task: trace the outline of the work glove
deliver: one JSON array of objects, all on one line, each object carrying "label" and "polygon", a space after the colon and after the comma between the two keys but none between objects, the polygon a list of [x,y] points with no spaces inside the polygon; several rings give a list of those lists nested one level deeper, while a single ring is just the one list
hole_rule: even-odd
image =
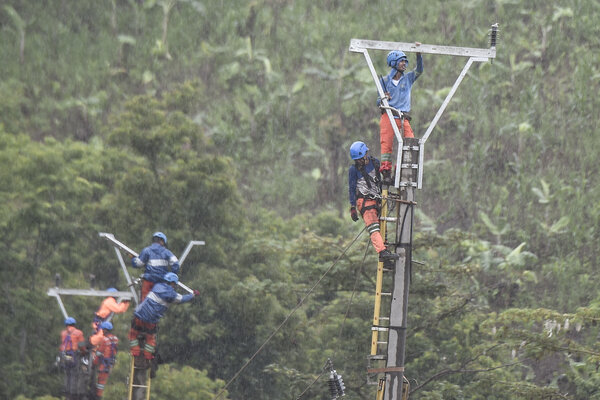
[{"label": "work glove", "polygon": [[201,293],[197,290],[193,290],[193,293],[194,297],[201,295],[199,294]]},{"label": "work glove", "polygon": [[351,217],[354,222],[358,221],[359,217],[355,206],[352,206],[350,209],[350,213]]}]

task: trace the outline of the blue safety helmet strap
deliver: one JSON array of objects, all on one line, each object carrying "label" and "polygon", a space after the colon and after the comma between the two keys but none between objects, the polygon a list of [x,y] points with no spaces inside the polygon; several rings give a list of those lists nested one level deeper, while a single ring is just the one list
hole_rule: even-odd
[{"label": "blue safety helmet strap", "polygon": [[175,273],[171,272],[169,272],[164,275],[164,280],[168,282],[172,282],[177,283],[178,281],[178,277]]},{"label": "blue safety helmet strap", "polygon": [[351,145],[350,150],[350,157],[354,160],[356,160],[364,157],[369,149],[368,148],[364,142],[360,141],[356,141]]},{"label": "blue safety helmet strap", "polygon": [[100,323],[100,327],[101,329],[112,330],[113,328],[113,326],[111,322],[107,321]]},{"label": "blue safety helmet strap", "polygon": [[393,68],[396,68],[400,60],[405,60],[407,65],[408,65],[409,62],[407,57],[405,53],[401,51],[397,50],[392,50],[394,51],[389,52],[387,58],[387,65]]},{"label": "blue safety helmet strap", "polygon": [[64,322],[65,325],[74,325],[76,324],[76,320],[75,319],[71,317],[67,317]]},{"label": "blue safety helmet strap", "polygon": [[157,237],[163,240],[165,245],[167,245],[167,238],[165,234],[161,232],[155,232],[152,236],[153,238]]}]

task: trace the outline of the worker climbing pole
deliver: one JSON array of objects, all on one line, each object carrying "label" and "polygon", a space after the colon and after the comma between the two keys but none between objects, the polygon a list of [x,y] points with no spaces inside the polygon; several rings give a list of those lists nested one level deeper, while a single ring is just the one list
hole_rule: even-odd
[{"label": "worker climbing pole", "polygon": [[[183,303],[191,301],[200,292],[191,289],[180,281],[176,273],[168,271],[164,266],[169,265],[177,267],[173,270],[178,272],[193,245],[204,245],[204,241],[191,241],[179,261],[172,253],[166,249],[167,239],[166,235],[161,232],[156,232],[152,235],[153,243],[139,254],[118,240],[111,233],[100,233],[100,236],[111,242],[114,246],[130,286],[141,280],[132,281],[124,264],[123,259],[119,250],[123,250],[132,260],[132,266],[137,267],[146,266],[140,301],[134,312],[129,336],[131,360],[128,384],[128,400],[150,400],[151,384],[157,369],[157,358],[156,353],[157,343],[158,323],[171,303]],[[178,294],[175,290],[176,285],[189,293],[185,295]]]},{"label": "worker climbing pole", "polygon": [[[74,329],[75,319],[69,316],[61,296],[83,296],[106,297],[94,316],[94,333],[98,332],[98,327],[105,326],[100,331],[109,332],[113,329],[110,320],[114,313],[124,313],[127,309],[127,305],[122,303],[133,299],[137,305],[141,306],[136,286],[140,279],[132,280],[125,264],[120,249],[132,257],[137,257],[138,254],[116,239],[113,234],[100,232],[99,236],[112,243],[128,285],[128,291],[119,291],[114,288],[103,290],[96,290],[93,275],[90,283],[91,289],[73,289],[61,288],[61,279],[59,275],[55,275],[55,287],[49,289],[47,295],[55,297],[65,320],[67,327],[63,333],[60,355],[56,363],[65,370],[65,392],[78,398],[87,394],[91,372],[81,373],[84,369],[89,370],[91,360],[84,351],[73,350],[71,335],[67,334],[71,330],[77,331],[82,344],[84,340],[82,332]],[[140,345],[145,351],[132,358],[130,371],[128,399],[150,399],[150,385],[157,366],[155,356],[157,323],[166,309],[166,305],[146,304],[141,311],[136,310],[135,318],[151,319],[151,322],[142,322]],[[200,293],[179,282],[178,276],[173,273],[167,273],[164,280],[155,286],[153,298],[158,299],[158,303],[183,303],[191,300]],[[102,351],[103,363],[94,366],[98,375],[94,377],[93,395],[99,398],[102,394],[116,354],[116,344],[119,340],[113,335],[109,345]],[[204,241],[190,241],[179,261],[179,267],[183,264],[192,247],[196,245],[204,245]],[[106,341],[108,334],[93,341],[96,335],[90,336],[90,344],[101,348],[101,339]],[[190,293],[182,296],[175,292],[175,284]],[[146,350],[152,351],[149,356]],[[163,240],[166,244],[166,235]]]},{"label": "worker climbing pole", "polygon": [[[377,400],[407,400],[410,392],[409,382],[405,375],[405,359],[409,286],[412,273],[412,244],[415,191],[422,188],[424,145],[473,62],[486,62],[496,57],[496,48],[498,33],[498,24],[493,24],[490,31],[490,47],[485,49],[431,45],[417,43],[388,42],[357,39],[351,39],[349,51],[363,54],[378,92],[382,114],[395,123],[390,124],[398,143],[394,178],[392,182],[384,180],[380,218],[381,233],[388,248],[392,248],[397,257],[393,266],[389,267],[389,261],[379,260],[377,271],[371,349],[367,371],[368,382],[377,385]],[[410,117],[406,113],[411,109],[398,109],[389,104],[390,96],[384,79],[377,75],[368,50],[388,50],[388,65],[395,69],[390,74],[397,82],[403,78],[407,78],[408,91],[422,70],[421,54],[428,54],[467,57],[467,62],[427,129],[421,138],[414,138],[404,132]],[[417,52],[417,69],[412,77],[403,72],[409,60],[405,53]],[[382,154],[382,164],[394,157]],[[382,153],[384,152],[384,141],[382,137]],[[389,288],[383,289],[386,283]]]}]

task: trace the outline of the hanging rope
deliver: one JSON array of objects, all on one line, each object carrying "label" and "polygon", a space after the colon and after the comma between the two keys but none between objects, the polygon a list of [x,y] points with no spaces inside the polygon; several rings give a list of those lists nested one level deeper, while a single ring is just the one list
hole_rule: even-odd
[{"label": "hanging rope", "polygon": [[284,320],[271,334],[253,355],[249,359],[216,395],[215,400],[218,400],[232,382],[236,380],[237,378],[243,371],[265,347],[268,343],[279,331],[302,305],[304,302],[325,277],[337,264],[350,248],[358,239],[366,229],[366,225],[337,258],[327,270],[323,273],[319,279],[307,293],[298,303],[290,313]]}]

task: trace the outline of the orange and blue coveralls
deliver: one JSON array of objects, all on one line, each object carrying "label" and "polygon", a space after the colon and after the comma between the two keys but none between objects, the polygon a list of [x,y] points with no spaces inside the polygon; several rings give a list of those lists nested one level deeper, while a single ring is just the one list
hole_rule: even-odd
[{"label": "orange and blue coveralls", "polygon": [[82,331],[78,329],[73,326],[69,326],[61,332],[61,344],[59,347],[60,352],[65,354],[67,356],[72,358],[79,349],[81,347],[85,344],[85,339]]},{"label": "orange and blue coveralls", "polygon": [[136,308],[129,333],[130,349],[131,355],[135,357],[139,356],[141,351],[138,337],[141,335],[144,339],[144,357],[149,360],[153,359],[156,346],[156,340],[157,324],[167,310],[169,305],[173,303],[183,303],[191,301],[195,296],[191,294],[182,295],[178,293],[167,283],[162,282],[154,285],[151,291],[142,302]]},{"label": "orange and blue coveralls", "polygon": [[110,373],[115,363],[119,338],[108,331],[105,335],[103,330],[99,330],[97,333],[90,337],[90,343],[96,347],[94,355],[94,359],[93,363],[97,372],[96,385],[96,397],[101,398]]},{"label": "orange and blue coveralls", "polygon": [[349,172],[349,197],[350,205],[356,208],[361,214],[370,236],[371,241],[375,249],[378,253],[386,249],[383,239],[380,232],[379,217],[379,200],[381,196],[379,171],[379,160],[369,155],[369,162],[365,164],[362,173],[359,169],[356,164],[351,165]]},{"label": "orange and blue coveralls", "polygon": [[[397,82],[393,79],[398,71],[392,68],[389,74],[383,79],[384,91],[390,93],[389,105],[405,114],[409,113],[411,109],[411,90],[414,83],[423,72],[423,62],[421,54],[417,54],[417,64],[415,69],[406,73],[402,73],[400,78]],[[382,165],[391,165],[392,159],[394,132],[387,113],[383,112],[381,116],[380,121],[380,133],[381,155]],[[402,118],[396,114],[393,119],[405,138],[413,138],[414,134],[411,126],[409,122],[409,117]],[[380,103],[380,99],[378,99],[378,104]]]},{"label": "orange and blue coveralls", "polygon": [[97,332],[101,323],[105,321],[111,313],[124,313],[128,309],[129,305],[128,301],[118,303],[114,297],[106,297],[102,302],[99,308],[96,312],[92,323],[92,327],[95,333]]}]

